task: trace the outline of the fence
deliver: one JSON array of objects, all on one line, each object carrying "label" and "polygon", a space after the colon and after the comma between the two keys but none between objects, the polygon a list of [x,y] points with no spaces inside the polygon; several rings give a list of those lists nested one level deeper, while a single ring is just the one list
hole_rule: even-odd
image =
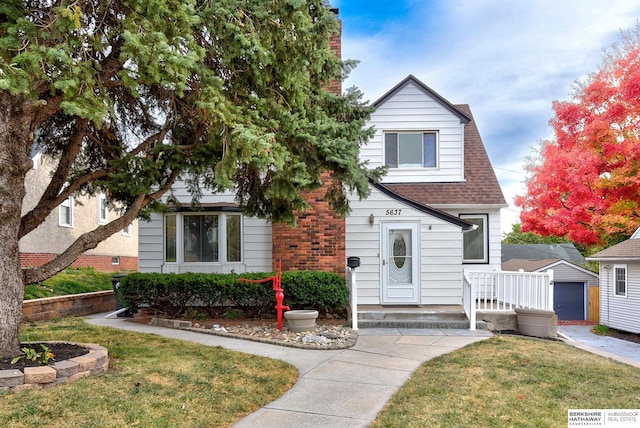
[{"label": "fence", "polygon": [[517,308],[525,308],[549,310],[553,310],[553,270],[544,273],[495,271],[465,271],[464,276],[463,305],[471,324],[471,329],[475,330],[476,320],[476,311],[505,311]]}]

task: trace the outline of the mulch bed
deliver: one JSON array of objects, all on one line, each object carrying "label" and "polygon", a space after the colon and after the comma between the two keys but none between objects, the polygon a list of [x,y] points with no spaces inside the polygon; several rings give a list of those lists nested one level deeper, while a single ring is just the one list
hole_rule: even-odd
[{"label": "mulch bed", "polygon": [[[50,364],[61,361],[84,355],[89,353],[89,349],[85,347],[63,342],[49,343],[44,342],[41,343],[48,347],[50,352],[53,354],[53,358],[49,360]],[[22,371],[26,367],[36,367],[41,365],[39,361],[31,361],[24,357],[13,363],[12,362],[13,358],[8,357],[6,358],[0,358],[0,370],[9,370],[13,369]],[[37,352],[44,352],[38,341],[33,343],[21,344],[21,348],[28,348],[33,349]],[[25,355],[22,351],[20,355]]]},{"label": "mulch bed", "polygon": [[626,332],[614,329],[609,329],[608,333],[605,335],[607,336],[632,342],[636,343],[640,343],[640,335],[634,333]]}]

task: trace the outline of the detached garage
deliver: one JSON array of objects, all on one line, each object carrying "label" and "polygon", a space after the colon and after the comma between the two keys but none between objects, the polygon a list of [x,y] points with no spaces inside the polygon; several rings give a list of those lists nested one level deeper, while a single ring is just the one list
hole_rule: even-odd
[{"label": "detached garage", "polygon": [[[529,272],[544,272],[550,269],[554,271],[554,308],[559,320],[589,320],[589,287],[598,286],[598,274],[564,260],[556,259],[543,259],[539,260],[523,259],[512,259],[502,263],[502,270],[511,271],[523,270]],[[596,305],[600,302],[590,302]]]}]

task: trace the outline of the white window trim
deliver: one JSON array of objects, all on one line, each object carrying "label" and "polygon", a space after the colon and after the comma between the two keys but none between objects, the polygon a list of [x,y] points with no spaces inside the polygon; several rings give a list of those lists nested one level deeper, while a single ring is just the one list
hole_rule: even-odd
[{"label": "white window trim", "polygon": [[[613,296],[616,297],[623,298],[627,298],[628,292],[628,269],[626,264],[615,264],[612,269],[613,273],[612,288]],[[618,269],[624,269],[625,279],[624,277],[625,285],[625,293],[620,295],[617,291],[617,279],[616,270]]]},{"label": "white window trim", "polygon": [[484,232],[483,237],[484,259],[464,259],[464,247],[463,250],[463,264],[489,264],[489,214],[482,214],[460,214],[459,217],[464,220],[465,219],[483,219],[483,228]]},{"label": "white window trim", "polygon": [[414,130],[387,130],[383,132],[382,139],[382,156],[383,160],[382,164],[386,166],[386,134],[420,134],[431,133],[435,134],[435,161],[436,165],[432,167],[424,167],[426,166],[418,167],[413,166],[411,167],[404,167],[400,166],[394,167],[389,167],[390,170],[417,171],[426,171],[424,170],[435,171],[440,169],[440,154],[439,147],[440,149],[439,130],[421,129],[416,129]]},{"label": "white window trim", "polygon": [[[166,216],[163,216],[163,252],[164,264],[173,265],[203,265],[216,266],[229,264],[238,265],[244,263],[244,217],[241,213],[218,211],[204,211],[200,212],[181,212],[169,215],[176,215],[176,262],[170,262],[166,261]],[[218,216],[218,235],[219,248],[218,261],[214,262],[198,261],[184,261],[184,223],[183,218],[190,215],[200,216],[207,215],[214,215]],[[240,217],[240,237],[241,243],[240,260],[236,261],[227,261],[227,239],[226,220],[227,216],[236,216]]]},{"label": "white window trim", "polygon": [[125,236],[130,237],[132,234],[132,225],[131,223],[125,227],[122,231],[122,235]]},{"label": "white window trim", "polygon": [[105,195],[101,193],[97,195],[98,219],[98,224],[107,224],[108,222],[108,208],[106,205],[106,195]]},{"label": "white window trim", "polygon": [[[60,204],[58,214],[59,212],[59,227],[74,227],[74,200],[73,196],[71,196]],[[63,222],[62,215],[62,208],[69,208],[69,222],[67,223]]]}]

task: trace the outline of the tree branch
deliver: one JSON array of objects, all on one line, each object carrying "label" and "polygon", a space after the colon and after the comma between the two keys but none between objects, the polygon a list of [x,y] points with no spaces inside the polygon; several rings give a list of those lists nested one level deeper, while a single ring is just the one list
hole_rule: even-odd
[{"label": "tree branch", "polygon": [[29,233],[40,225],[54,208],[69,196],[61,196],[61,190],[65,183],[69,173],[81,149],[83,139],[87,132],[88,120],[84,119],[77,119],[76,130],[62,154],[50,182],[38,203],[34,208],[22,217],[19,234],[19,238],[21,238]]},{"label": "tree branch", "polygon": [[123,229],[135,219],[139,211],[154,200],[143,194],[139,195],[123,216],[116,219],[89,232],[83,234],[61,254],[51,261],[38,267],[23,270],[24,279],[25,285],[37,283],[42,281],[52,276],[71,265],[78,257],[87,251],[96,248],[100,242],[117,232]]}]

